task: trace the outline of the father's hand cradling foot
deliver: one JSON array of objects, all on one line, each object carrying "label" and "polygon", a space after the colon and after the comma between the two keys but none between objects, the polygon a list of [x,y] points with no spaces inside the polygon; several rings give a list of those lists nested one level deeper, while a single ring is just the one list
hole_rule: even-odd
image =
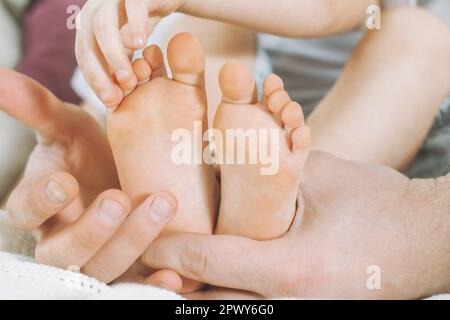
[{"label": "father's hand cradling foot", "polygon": [[449,287],[448,280],[443,276],[450,264],[448,257],[450,230],[446,203],[438,199],[445,193],[436,189],[434,180],[410,180],[394,170],[380,166],[359,164],[341,160],[325,153],[312,152],[304,170],[303,189],[305,204],[304,213],[300,208],[295,221],[288,233],[279,239],[267,241],[257,241],[236,236],[179,234],[162,237],[152,244],[143,256],[143,262],[155,268],[169,268],[186,277],[218,286],[254,292],[267,297],[346,298],[417,298],[448,291]]},{"label": "father's hand cradling foot", "polygon": [[[13,71],[0,69],[0,109],[36,131],[40,137],[38,143],[29,159],[23,180],[10,196],[7,206],[10,219],[17,229],[35,232],[39,239],[35,254],[37,262],[63,268],[74,266],[80,267],[83,273],[95,277],[104,282],[111,282],[126,272],[175,215],[178,203],[174,197],[166,192],[153,193],[132,210],[129,197],[121,191],[117,190],[119,184],[112,154],[103,128],[81,108],[61,102],[47,90],[34,81]],[[171,284],[164,284],[165,273],[157,273],[149,278],[134,276],[133,280],[153,284],[161,284],[171,288]],[[170,282],[175,283],[172,274]],[[174,289],[180,286],[177,282]]]}]

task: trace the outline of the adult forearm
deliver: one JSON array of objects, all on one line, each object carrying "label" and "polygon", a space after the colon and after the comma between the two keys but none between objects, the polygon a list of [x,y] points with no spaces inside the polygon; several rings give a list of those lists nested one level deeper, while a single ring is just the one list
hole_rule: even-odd
[{"label": "adult forearm", "polygon": [[188,0],[180,11],[195,16],[227,22],[251,29],[255,31],[291,37],[310,38],[329,35],[350,30],[356,27],[365,17],[367,7],[371,4],[378,3],[378,0],[365,0],[361,1],[347,0],[249,0],[245,1],[239,0]]}]

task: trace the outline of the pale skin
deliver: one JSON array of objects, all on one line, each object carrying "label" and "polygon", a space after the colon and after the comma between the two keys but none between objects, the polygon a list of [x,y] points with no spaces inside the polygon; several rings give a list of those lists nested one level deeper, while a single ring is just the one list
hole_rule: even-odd
[{"label": "pale skin", "polygon": [[[177,11],[203,18],[226,22],[258,31],[293,37],[320,37],[354,29],[364,16],[367,6],[378,2],[373,0],[358,1],[344,0],[339,1],[329,0],[266,0],[262,6],[260,1],[241,1],[237,0],[225,1],[215,0],[206,2],[198,0],[101,0],[99,1],[88,1],[81,13],[81,27],[77,34],[76,53],[79,64],[89,84],[105,104],[112,107],[117,106],[124,97],[123,93],[133,90],[137,82],[127,55],[128,50],[142,49],[145,45],[146,40],[159,19]],[[297,16],[297,12],[302,12],[302,17]]]},{"label": "pale skin", "polygon": [[[213,167],[204,163],[199,165],[193,162],[185,165],[176,165],[172,159],[172,151],[177,143],[171,140],[174,129],[185,129],[194,137],[195,122],[199,123],[202,134],[208,128],[206,93],[204,87],[204,61],[201,44],[189,34],[180,34],[173,38],[168,47],[168,62],[173,77],[168,79],[161,50],[155,46],[148,47],[144,52],[144,58],[133,62],[133,69],[140,84],[108,117],[108,134],[116,163],[122,188],[131,198],[134,204],[141,202],[143,198],[157,190],[170,190],[178,200],[178,209],[177,216],[166,229],[167,232],[184,230],[188,232],[212,234],[215,221],[217,202],[217,184]],[[184,280],[183,291],[195,291],[199,286]],[[201,159],[206,143],[198,151],[197,157]]]},{"label": "pale skin", "polygon": [[[341,79],[308,120],[319,143],[313,142],[313,148],[331,151],[345,158],[383,164],[396,168],[405,168],[414,157],[431,125],[440,102],[447,93],[448,74],[439,67],[435,67],[434,62],[438,59],[446,64],[447,40],[437,45],[432,43],[425,45],[427,57],[435,57],[433,61],[421,58],[423,42],[417,46],[415,39],[420,36],[426,41],[426,34],[414,33],[414,39],[405,38],[404,42],[399,42],[400,34],[404,39],[407,31],[418,18],[440,35],[445,35],[448,30],[444,25],[424,11],[413,9],[404,9],[385,14],[384,25],[389,32],[368,34],[355,51]],[[222,179],[222,199],[218,226],[215,232],[237,234],[259,239],[273,238],[284,233],[292,220],[294,201],[288,190],[282,193],[271,178],[269,183],[261,183],[260,179],[250,179],[261,188],[243,192],[227,174]],[[219,24],[185,19],[176,24],[175,30],[190,29],[198,32],[206,43],[210,61],[210,76],[217,65],[213,57],[224,57],[226,52],[242,52],[240,57],[247,65],[249,48],[242,51],[234,49],[240,45],[233,42],[231,34],[248,34],[244,31]],[[236,127],[269,128],[270,124],[263,119],[245,124],[240,119],[256,117],[247,115],[239,108],[231,108],[228,116],[222,111],[228,108],[218,108],[213,126],[224,128]],[[241,84],[241,90],[248,95],[235,101],[255,103],[254,83],[247,87],[241,82],[250,77],[242,69],[229,72],[221,72],[220,85],[237,82]],[[389,51],[384,49],[388,43],[394,43],[398,46],[408,46],[414,49],[404,65],[405,70],[383,82],[381,78],[387,74],[379,62],[400,65],[404,58],[395,50]],[[271,93],[268,103],[269,109],[280,117],[283,111],[289,110],[292,103],[281,82]],[[128,176],[136,175],[134,179],[128,179],[128,187],[146,184],[138,181],[144,171],[142,165],[134,166],[122,166],[122,172],[128,172]],[[437,84],[426,92],[418,87],[425,86],[427,80],[417,71],[434,69],[433,77]],[[208,92],[210,109],[215,108],[214,102],[218,96],[225,102],[233,101],[224,93],[216,94],[216,87],[212,84]],[[397,99],[395,87],[419,92],[419,95],[402,95]],[[241,201],[226,201],[232,193],[248,195]],[[255,202],[261,205],[255,209],[252,199],[267,198],[275,201]],[[127,149],[121,153],[135,159],[140,157]],[[247,215],[228,214],[224,212],[237,212],[238,207],[243,208]],[[417,68],[409,68],[409,59],[418,60]],[[246,169],[238,174],[242,182],[250,170]],[[129,131],[130,124],[117,125],[117,133],[122,127]],[[263,185],[271,186],[274,194],[264,191]],[[191,223],[181,223],[182,228],[192,228]],[[221,42],[214,41],[216,34],[221,34]],[[287,207],[272,206],[271,203],[282,203]],[[222,167],[219,174],[230,171]],[[181,102],[185,99],[172,92]],[[378,87],[386,85],[386,89],[379,91]],[[231,79],[223,81],[227,73]],[[154,144],[153,138],[148,138],[150,144]],[[230,121],[231,115],[239,120]],[[428,104],[429,108],[423,108],[421,104]],[[209,30],[208,25],[213,25],[213,31]],[[279,185],[286,186],[286,179]],[[356,136],[353,132],[365,132]],[[429,101],[425,98],[429,96],[434,97]],[[290,176],[299,178],[299,173]],[[288,159],[287,155],[282,155],[282,159]],[[133,68],[137,75],[139,68]],[[393,128],[391,133],[385,128]],[[291,110],[300,109],[298,105]],[[235,204],[231,208],[226,204]],[[377,122],[372,121],[377,115]]]},{"label": "pale skin", "polygon": [[[142,260],[153,266],[168,267],[188,277],[222,286],[256,292],[258,296],[240,291],[218,290],[193,296],[197,298],[241,298],[288,295],[319,297],[360,297],[365,295],[369,297],[402,298],[420,297],[449,290],[449,283],[445,272],[449,264],[448,249],[449,231],[448,208],[450,204],[450,176],[434,180],[409,180],[397,172],[383,167],[359,164],[341,160],[326,154],[313,152],[307,161],[302,182],[306,202],[305,211],[299,210],[295,223],[287,234],[276,240],[262,242],[235,236],[207,236],[184,234],[163,238],[152,246],[144,255]],[[49,93],[8,71],[1,76],[15,87],[21,86],[21,95],[32,99],[18,101],[9,89],[2,92],[2,110],[9,111],[16,117],[34,128],[29,113],[15,107],[17,103],[37,111],[43,104],[34,103],[35,99]],[[43,213],[36,210],[47,203],[45,199],[27,196],[27,192],[16,192],[16,201],[10,202],[9,211],[13,214],[28,213],[24,220],[39,219]],[[369,291],[364,288],[367,264],[378,264],[388,278],[382,291]],[[21,191],[42,192],[38,184],[22,185]],[[390,286],[392,279],[401,279],[400,285],[406,283],[401,292]],[[283,253],[287,248],[295,248],[296,255]],[[326,272],[329,266],[335,266],[338,273]],[[347,253],[336,255],[327,255],[326,247],[332,252]],[[37,158],[31,158],[30,163],[38,166]],[[155,233],[164,227],[157,223]],[[112,259],[108,265],[113,266],[118,259]],[[340,223],[342,216],[347,217],[346,223]],[[70,132],[64,125],[61,133]],[[70,256],[73,248],[64,251]],[[57,123],[49,117],[47,123]],[[351,261],[355,268],[347,269]],[[241,261],[239,265],[235,263],[235,257]],[[356,271],[362,277],[353,277]],[[356,242],[359,250],[353,251]],[[338,282],[330,281],[324,274]],[[66,109],[62,107],[61,112],[66,113]],[[62,162],[68,164],[66,157]],[[379,245],[381,241],[387,245]],[[5,88],[4,82],[0,88]]]},{"label": "pale skin", "polygon": [[[61,102],[43,87],[34,81],[13,71],[0,69],[0,110],[9,114],[36,131],[40,137],[38,143],[28,161],[24,176],[7,201],[7,211],[11,221],[17,229],[31,231],[37,236],[38,242],[35,253],[37,262],[66,269],[71,266],[79,266],[82,272],[105,282],[111,282],[125,273],[146,248],[159,234],[175,215],[177,202],[173,195],[159,191],[151,194],[133,208],[129,196],[119,190],[118,178],[111,151],[103,128],[87,113],[75,106]],[[164,286],[176,290],[180,289],[181,281],[171,274],[167,280],[167,273],[163,272],[147,277],[131,272],[130,276],[134,281]],[[125,259],[115,259],[118,250],[127,255]]]},{"label": "pale skin", "polygon": [[[445,33],[444,32],[444,34],[445,34]],[[402,161],[403,161],[403,160],[402,159]]]},{"label": "pale skin", "polygon": [[[307,120],[313,135],[313,149],[326,151],[346,159],[386,165],[399,170],[405,170],[414,158],[428,133],[440,104],[450,91],[449,59],[450,45],[449,29],[436,18],[420,9],[406,7],[382,14],[383,30],[368,32],[354,51],[340,79]],[[129,1],[119,7],[116,1],[86,5],[83,21],[90,27],[78,33],[77,45],[85,49],[89,47],[85,40],[93,36],[112,47],[122,46],[133,48],[131,39],[138,37],[146,38],[154,26],[146,16],[146,12],[152,14],[151,21],[177,10],[193,16],[231,23],[257,31],[292,37],[313,38],[349,31],[361,24],[367,16],[366,8],[377,1],[283,1],[265,1],[263,6],[260,1],[208,1],[208,5],[199,0],[179,1]],[[229,59],[237,59],[252,69],[251,53],[254,49],[251,32],[225,25],[186,18],[175,26],[175,30],[189,30],[199,35],[201,40],[209,45],[206,50],[208,63],[206,68],[208,96],[211,118],[220,95],[214,78],[221,66]],[[92,50],[84,50],[76,55],[90,85],[96,88],[93,79],[100,78],[100,72],[89,64],[95,63],[97,59],[91,59]],[[95,16],[104,17],[106,13],[125,16],[127,11],[136,12],[140,10],[139,18],[122,19],[121,37],[110,31],[106,37],[104,30],[120,27],[102,19],[104,24],[96,22]],[[118,59],[120,50],[104,50],[96,53],[99,61],[117,61],[114,65],[109,63],[108,70],[122,69],[131,62]],[[233,41],[238,34],[240,41]],[[299,19],[301,12],[306,14]]]},{"label": "pale skin", "polygon": [[[449,184],[447,178],[436,180],[411,180],[389,168],[344,161],[322,153],[312,152],[300,177],[301,192],[297,202],[299,208],[296,219],[286,234],[273,240],[257,241],[258,235],[248,234],[253,239],[230,235],[243,235],[259,228],[254,220],[265,222],[264,207],[272,205],[265,192],[265,182],[254,180],[250,185],[260,187],[252,202],[252,190],[240,190],[239,180],[245,184],[253,168],[237,173],[234,169],[220,167],[222,179],[222,200],[216,232],[229,235],[206,236],[187,234],[168,235],[151,245],[140,261],[154,268],[167,268],[190,278],[218,286],[237,289],[245,292],[214,291],[192,297],[248,297],[248,291],[264,297],[297,296],[311,298],[418,298],[450,290],[445,271],[449,263],[448,252],[450,231],[448,219]],[[248,121],[270,127],[264,120],[258,117],[258,106],[250,103],[255,100],[255,86],[251,74],[237,63],[224,65],[219,77],[223,99],[214,123],[228,121],[226,127],[244,127]],[[271,112],[288,125],[294,118],[285,117],[290,104],[279,104],[273,93],[282,89],[282,81],[272,76],[264,84],[264,100]],[[377,265],[383,272],[382,290],[368,290],[366,286],[368,266]],[[229,212],[227,203],[231,197],[233,203],[240,200],[233,192],[244,194],[247,201]],[[280,186],[288,184],[286,179],[277,187],[278,177],[271,177],[267,184],[273,189],[280,190]],[[253,217],[254,209],[251,205],[253,201],[263,201],[263,205],[257,208],[258,215]],[[283,209],[270,211],[280,213],[277,222],[283,221]],[[265,231],[276,226],[276,222],[265,223]],[[232,188],[227,189],[228,176],[233,179]],[[224,114],[223,108],[233,111],[231,115]],[[288,202],[274,200],[275,205]],[[227,221],[231,215],[233,223]],[[425,233],[429,238],[421,239]]]},{"label": "pale skin", "polygon": [[[354,50],[337,83],[318,105],[306,121],[314,136],[312,149],[326,151],[345,159],[386,165],[400,171],[405,170],[414,158],[421,146],[435,118],[441,103],[450,91],[450,75],[447,71],[450,66],[450,44],[449,29],[435,17],[423,10],[405,7],[391,12],[383,12],[383,30],[368,32]],[[215,22],[210,22],[190,17],[183,17],[174,24],[174,31],[187,30],[199,35],[203,43],[208,43],[206,50],[208,64],[206,72],[208,81],[207,89],[210,112],[214,116],[217,103],[221,98],[220,88],[214,78],[229,55],[246,66],[249,70],[253,69],[253,61],[254,47],[251,32]],[[222,45],[211,47],[217,40],[219,33]],[[237,34],[241,38],[240,44],[233,41]],[[433,38],[428,37],[429,33],[434,33]],[[389,69],[385,66],[396,66]],[[409,48],[406,52],[401,48]],[[246,42],[241,40],[250,39]]]},{"label": "pale skin", "polygon": [[[175,164],[171,156],[177,142],[170,139],[175,129],[183,128],[190,131],[193,138],[195,121],[202,122],[204,132],[208,126],[206,118],[207,110],[204,81],[204,57],[201,43],[189,33],[182,33],[173,37],[168,46],[168,64],[171,70],[172,78],[167,77],[161,50],[155,46],[148,47],[144,52],[144,58],[133,62],[133,70],[140,84],[108,117],[108,132],[123,191],[127,193],[135,204],[156,190],[171,190],[178,200],[177,216],[166,229],[166,232],[180,231],[209,234],[213,233],[217,206],[217,184],[213,167],[209,164]],[[260,128],[280,131],[281,160],[277,173],[267,176],[260,176],[260,165],[220,165],[221,189],[219,220],[216,232],[240,234],[258,239],[264,239],[276,237],[286,232],[293,218],[301,171],[309,150],[310,142],[309,129],[305,126],[304,119],[300,106],[292,101],[287,107],[271,97],[284,88],[279,77],[272,76],[265,81],[264,98],[259,104],[256,98],[256,87],[251,74],[238,63],[229,63],[222,68],[219,80],[225,95],[214,120],[214,127],[224,133],[227,128]],[[250,214],[241,217],[236,214],[240,206]],[[187,282],[183,287],[183,292],[192,291],[194,287]],[[230,87],[230,83],[242,83],[240,90]],[[198,157],[202,159],[206,144],[199,151]],[[250,195],[252,184],[261,186]],[[260,201],[251,201],[251,197],[261,197]]]},{"label": "pale skin", "polygon": [[[176,223],[165,227],[178,208],[179,221],[186,219],[184,210],[179,210],[185,203],[182,193],[177,193],[181,200],[176,202],[170,194],[154,190],[150,187],[143,185],[143,190],[135,193],[125,188],[131,199],[123,191],[111,190],[103,193],[86,208],[83,203],[90,201],[96,191],[110,185],[117,185],[116,169],[111,160],[111,151],[105,141],[105,135],[100,125],[85,112],[76,107],[62,103],[36,82],[14,72],[2,70],[2,109],[34,129],[43,137],[30,159],[23,180],[13,192],[7,204],[12,223],[19,229],[33,231],[39,235],[35,256],[38,262],[64,268],[71,266],[80,266],[83,272],[106,282],[119,278],[124,281],[137,281],[177,290],[181,290],[181,280],[177,274],[168,270],[159,271],[150,276],[145,276],[149,271],[133,263],[161,230],[186,229],[186,221],[177,227]],[[109,133],[116,155],[116,162],[123,155],[117,145],[118,139],[123,139],[124,111],[133,116],[139,106],[143,107],[140,117],[148,113],[161,116],[176,111],[175,106],[164,105],[164,109],[158,109],[154,98],[152,111],[145,101],[139,103],[139,97],[145,98],[150,87],[145,86],[145,81],[156,84],[164,99],[171,95],[175,102],[187,101],[189,90],[200,90],[203,79],[201,46],[191,35],[181,34],[174,39],[169,50],[169,59],[174,79],[161,82],[166,76],[161,64],[161,52],[153,46],[144,54],[145,60],[136,61],[133,67],[142,86],[129,96],[136,103],[124,104],[108,117]],[[293,161],[287,174],[295,177],[289,193],[295,194],[298,188],[299,169],[305,161],[309,145],[309,132],[304,125],[301,109],[293,103],[283,114],[277,105],[270,102],[272,93],[282,88],[282,81],[276,77],[268,77],[265,86],[265,102],[256,105],[254,83],[250,82],[243,90],[226,90],[232,80],[246,73],[242,66],[231,63],[223,68],[220,82],[227,95],[221,107],[224,111],[222,116],[216,117],[217,127],[227,126],[227,122],[239,120],[226,115],[226,110],[241,109],[251,117],[260,113],[267,117],[266,123],[279,128],[279,122],[285,126],[286,154]],[[292,209],[280,213],[275,221],[280,227],[274,228],[275,235],[286,232],[292,218]],[[77,182],[88,182],[95,164],[102,164],[103,169],[95,179],[99,186],[95,188]],[[213,222],[205,223],[206,219],[193,219],[200,223],[198,228],[191,224],[192,231],[212,233]],[[140,157],[142,150],[138,148],[136,154],[125,147],[124,155],[142,160],[146,167],[149,159]],[[201,173],[197,186],[186,186],[192,188],[212,187],[215,182],[208,182]],[[243,181],[243,191],[259,174],[250,173]],[[221,232],[232,232],[233,224],[225,222],[219,223]],[[147,135],[142,136],[155,144],[162,134]],[[272,187],[284,180],[283,175],[262,182],[272,182]],[[120,261],[111,261],[111,252],[122,252]],[[239,172],[223,173],[223,179],[233,176],[239,178]],[[258,238],[265,238],[263,224],[258,233],[252,235]],[[223,203],[234,202],[242,195],[238,193]],[[200,69],[187,70],[196,59]],[[198,114],[187,105],[180,104],[190,114]],[[126,170],[121,173],[119,165],[119,175],[126,178],[132,171]],[[128,127],[139,129],[132,117]],[[152,176],[144,180],[140,171],[140,181],[152,181]],[[243,225],[251,223],[253,219],[243,219]],[[199,108],[198,101],[193,101],[192,108]],[[221,212],[224,218],[235,212]],[[161,208],[166,209],[166,215],[161,218]],[[249,234],[241,226],[238,233]],[[108,177],[111,182],[103,182],[101,177]],[[204,104],[201,114],[206,114],[206,104]],[[248,71],[245,77],[251,81],[251,75]],[[190,208],[190,212],[196,212],[200,208]],[[190,175],[191,182],[195,182],[195,177]],[[165,88],[175,89],[165,93]],[[190,119],[183,119],[188,126]],[[169,184],[161,187],[174,188]],[[295,198],[290,206],[295,207]],[[158,211],[153,211],[156,203]],[[177,85],[180,89],[177,97]],[[212,214],[207,210],[207,217]],[[111,125],[112,120],[118,123]]]},{"label": "pale skin", "polygon": [[337,83],[315,109],[307,121],[312,130],[314,141],[313,149],[326,151],[345,159],[385,165],[401,171],[407,169],[422,145],[432,125],[441,104],[450,92],[450,29],[438,19],[422,9],[406,7],[382,14],[383,30],[368,32],[354,50],[350,59]]},{"label": "pale skin", "polygon": [[[305,166],[302,184],[306,206],[298,210],[295,222],[287,234],[275,240],[263,241],[228,235],[207,236],[186,234],[178,234],[160,238],[150,246],[142,260],[151,267],[170,268],[185,276],[218,286],[237,289],[233,291],[220,289],[198,294],[193,298],[242,298],[275,297],[383,299],[415,299],[448,292],[450,288],[448,275],[450,232],[450,175],[434,180],[410,180],[401,174],[386,167],[345,161],[323,152],[312,152]],[[381,290],[368,290],[366,283],[369,276],[366,269],[374,264],[381,269]]]}]

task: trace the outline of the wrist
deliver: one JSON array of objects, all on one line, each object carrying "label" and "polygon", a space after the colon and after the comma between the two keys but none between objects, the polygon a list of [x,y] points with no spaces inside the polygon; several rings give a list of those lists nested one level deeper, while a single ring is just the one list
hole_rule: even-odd
[{"label": "wrist", "polygon": [[177,10],[177,12],[183,13],[186,14],[192,14],[192,8],[195,7],[192,0],[182,0],[181,4]]},{"label": "wrist", "polygon": [[444,228],[447,232],[445,235],[450,247],[450,172],[448,175],[438,178],[434,179],[434,200],[435,198],[433,211],[437,215],[441,217]]},{"label": "wrist", "polygon": [[428,297],[437,294],[450,292],[450,247],[450,176],[434,179],[416,179],[410,180],[404,203],[402,220],[407,223],[409,231],[406,235],[409,243],[407,253],[413,259],[409,266],[409,271],[412,276],[405,285],[412,293],[411,297]]},{"label": "wrist", "polygon": [[430,203],[428,214],[432,215],[433,224],[429,227],[429,237],[433,239],[434,244],[431,244],[428,249],[431,252],[435,252],[434,265],[430,265],[430,269],[435,269],[434,276],[430,283],[432,291],[428,292],[431,294],[450,293],[450,206],[450,173],[446,176],[434,179],[430,179],[433,185],[433,192],[429,199],[429,205]]},{"label": "wrist", "polygon": [[214,5],[212,2],[214,0],[207,0],[208,4],[206,5],[204,0],[182,0],[182,3],[177,10],[178,12],[193,16],[203,18],[209,18],[210,12]]}]

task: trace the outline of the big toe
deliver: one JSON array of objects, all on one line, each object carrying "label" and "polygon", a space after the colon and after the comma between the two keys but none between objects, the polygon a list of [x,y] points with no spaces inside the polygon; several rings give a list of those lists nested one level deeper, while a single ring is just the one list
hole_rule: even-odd
[{"label": "big toe", "polygon": [[256,85],[251,72],[247,70],[238,62],[229,62],[224,65],[221,70],[219,76],[219,81],[222,92],[224,102],[231,103],[236,103],[244,104],[257,102]]},{"label": "big toe", "polygon": [[172,38],[168,46],[167,52],[168,62],[172,72],[173,79],[180,82],[190,85],[202,87],[204,84],[204,54],[202,46],[199,40],[190,33],[180,33]]}]

